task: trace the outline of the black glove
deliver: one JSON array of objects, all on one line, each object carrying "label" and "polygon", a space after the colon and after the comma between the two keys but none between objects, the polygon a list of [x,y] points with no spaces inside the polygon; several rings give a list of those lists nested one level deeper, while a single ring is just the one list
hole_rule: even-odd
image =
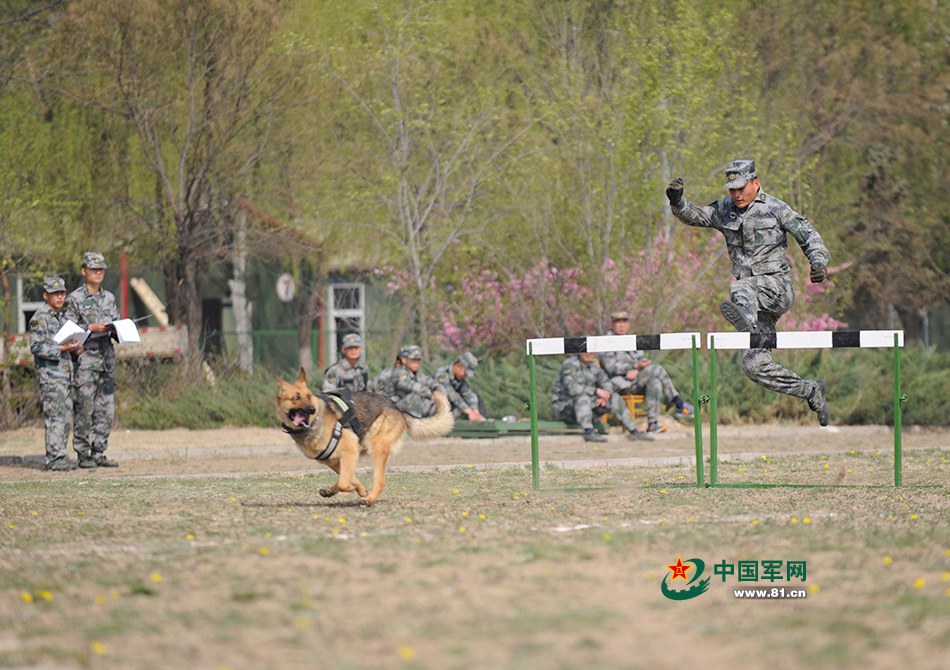
[{"label": "black glove", "polygon": [[826,277],[826,269],[823,265],[811,266],[810,279],[812,283],[821,283]]},{"label": "black glove", "polygon": [[682,201],[684,192],[684,182],[682,177],[679,177],[671,181],[666,190],[667,197],[671,205],[677,205]]}]

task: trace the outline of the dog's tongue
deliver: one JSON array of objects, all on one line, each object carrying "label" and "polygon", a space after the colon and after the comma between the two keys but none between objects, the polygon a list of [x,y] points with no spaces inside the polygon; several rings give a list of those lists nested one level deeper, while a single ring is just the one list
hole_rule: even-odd
[{"label": "dog's tongue", "polygon": [[305,418],[304,414],[296,413],[293,419],[293,426],[299,426],[305,423]]}]

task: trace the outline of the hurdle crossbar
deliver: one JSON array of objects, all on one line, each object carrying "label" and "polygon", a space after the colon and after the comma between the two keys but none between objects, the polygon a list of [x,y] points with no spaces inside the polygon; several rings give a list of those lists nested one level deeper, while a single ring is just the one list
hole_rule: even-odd
[{"label": "hurdle crossbar", "polygon": [[707,334],[707,344],[710,354],[710,486],[718,486],[718,436],[717,423],[718,403],[717,350],[762,348],[771,349],[839,348],[884,348],[893,347],[893,366],[894,378],[893,393],[894,415],[894,486],[902,487],[902,401],[900,373],[900,348],[904,346],[904,333],[900,330],[865,330],[861,331],[786,331],[767,333],[716,332]]},{"label": "hurdle crossbar", "polygon": [[[540,490],[540,476],[537,399],[535,364],[535,356],[544,355],[572,354],[585,352],[596,353],[624,351],[680,350],[692,349],[693,387],[693,404],[696,409],[700,407],[698,367],[698,351],[702,345],[701,334],[696,332],[637,335],[620,335],[544,338],[526,340],[526,352],[529,357],[529,397],[531,425],[532,475],[534,490]],[[697,410],[694,414],[697,478],[697,487],[704,487],[702,432],[701,413]]]}]

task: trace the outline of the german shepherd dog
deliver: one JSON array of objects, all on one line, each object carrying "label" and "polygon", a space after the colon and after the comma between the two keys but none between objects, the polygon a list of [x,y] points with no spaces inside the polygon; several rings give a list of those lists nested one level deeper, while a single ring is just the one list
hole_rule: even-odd
[{"label": "german shepherd dog", "polygon": [[[329,497],[339,492],[357,492],[363,504],[373,505],[385,487],[385,471],[389,457],[399,452],[406,434],[415,439],[443,436],[452,430],[454,423],[450,402],[442,391],[433,392],[437,413],[422,420],[401,412],[387,396],[363,391],[352,393],[350,399],[314,394],[308,386],[305,369],[301,368],[298,378],[291,384],[278,377],[277,413],[285,431],[289,433],[305,457],[321,461],[340,476],[333,487],[320,489],[320,496]],[[373,483],[369,493],[355,475],[359,456],[371,453],[373,464]]]}]

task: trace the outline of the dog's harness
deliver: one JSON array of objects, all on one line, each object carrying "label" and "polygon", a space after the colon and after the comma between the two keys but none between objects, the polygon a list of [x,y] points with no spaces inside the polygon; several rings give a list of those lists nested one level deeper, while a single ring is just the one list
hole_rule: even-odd
[{"label": "dog's harness", "polygon": [[358,439],[362,439],[365,430],[351,405],[351,392],[347,388],[341,390],[317,395],[326,402],[333,402],[342,413],[342,415],[335,424],[328,445],[320,454],[316,456],[314,460],[325,461],[331,457],[338,445],[341,436],[344,429],[349,428],[357,434]]}]

